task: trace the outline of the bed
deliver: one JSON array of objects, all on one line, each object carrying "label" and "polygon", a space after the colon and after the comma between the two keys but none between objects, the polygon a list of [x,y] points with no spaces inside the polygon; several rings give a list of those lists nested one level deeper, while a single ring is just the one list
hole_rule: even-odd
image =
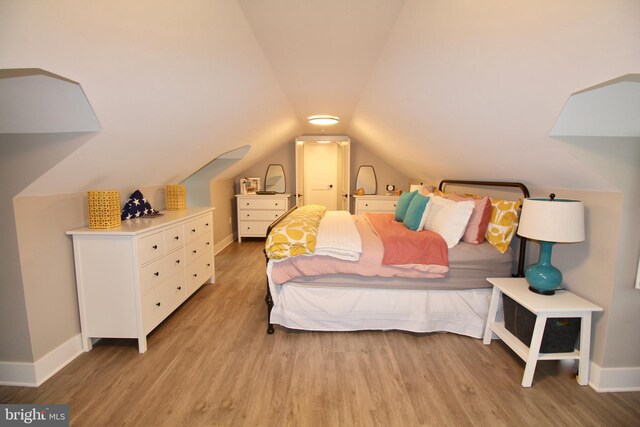
[{"label": "bed", "polygon": [[[267,259],[267,290],[266,294],[268,334],[274,333],[274,323],[290,329],[322,331],[399,330],[421,333],[436,332],[448,332],[479,338],[483,336],[491,293],[487,277],[523,276],[526,240],[515,242],[502,253],[487,241],[477,244],[462,241],[447,250],[448,269],[437,265],[420,266],[418,273],[409,272],[392,264],[384,267],[381,273],[370,267],[355,274],[350,273],[354,262],[347,259],[331,260],[335,267],[320,263],[306,265],[315,258],[328,258],[318,255],[293,257],[285,260]],[[437,190],[444,193],[447,186],[481,187],[485,189],[505,187],[519,191],[517,197],[530,197],[525,184],[510,182],[443,180]],[[352,216],[361,236],[363,251],[361,260],[365,259],[370,243],[378,234],[371,217]],[[267,232],[267,240],[272,230],[294,211],[295,207],[270,226]],[[380,214],[375,221],[389,221]]]}]

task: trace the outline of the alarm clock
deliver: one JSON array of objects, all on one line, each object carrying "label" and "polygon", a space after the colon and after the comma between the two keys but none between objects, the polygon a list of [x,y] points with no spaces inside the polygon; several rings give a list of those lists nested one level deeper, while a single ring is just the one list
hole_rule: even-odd
[{"label": "alarm clock", "polygon": [[392,184],[387,184],[386,187],[386,191],[391,192],[395,191],[396,186]]}]

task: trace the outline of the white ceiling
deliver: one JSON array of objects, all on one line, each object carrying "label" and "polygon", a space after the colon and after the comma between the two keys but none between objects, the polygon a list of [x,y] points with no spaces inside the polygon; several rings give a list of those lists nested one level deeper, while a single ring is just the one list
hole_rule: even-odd
[{"label": "white ceiling", "polygon": [[311,115],[326,114],[340,117],[342,123],[324,128],[327,133],[345,133],[379,55],[403,5],[405,0],[268,0],[238,0],[258,42],[266,56],[283,91],[289,100],[306,133],[317,133],[321,128],[307,123],[306,118]]}]

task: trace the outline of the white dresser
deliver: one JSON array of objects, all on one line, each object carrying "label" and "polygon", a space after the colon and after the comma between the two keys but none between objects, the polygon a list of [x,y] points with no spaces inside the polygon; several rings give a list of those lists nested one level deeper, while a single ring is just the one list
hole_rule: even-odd
[{"label": "white dresser", "polygon": [[360,196],[354,195],[355,201],[355,214],[361,214],[365,212],[376,212],[391,213],[395,212],[397,201],[400,196],[372,195],[368,195]]},{"label": "white dresser", "polygon": [[210,280],[214,283],[213,228],[213,208],[191,208],[179,211],[162,211],[163,216],[141,218],[122,222],[120,227],[104,230],[84,228],[67,231],[73,238],[74,255],[83,347],[84,351],[92,350],[92,338],[137,338],[140,354],[147,350],[146,337],[152,330],[202,285]]},{"label": "white dresser", "polygon": [[266,195],[258,195],[254,194],[246,195],[236,195],[237,201],[238,233],[238,242],[241,242],[242,237],[265,237],[268,226],[274,221],[284,214],[289,208],[290,193]]}]

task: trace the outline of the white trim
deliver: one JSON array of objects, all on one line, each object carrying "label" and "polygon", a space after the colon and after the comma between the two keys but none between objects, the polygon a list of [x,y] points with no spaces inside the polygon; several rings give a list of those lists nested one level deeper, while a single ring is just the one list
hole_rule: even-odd
[{"label": "white trim", "polygon": [[235,241],[234,234],[232,233],[220,241],[214,244],[214,255],[217,255],[228,246]]},{"label": "white trim", "polygon": [[73,337],[33,363],[25,362],[0,362],[0,385],[17,386],[38,387],[83,352],[82,345],[81,334],[78,334]]},{"label": "white trim", "polygon": [[640,367],[612,368],[603,368],[592,362],[589,383],[592,388],[598,392],[625,392],[640,391]]}]

